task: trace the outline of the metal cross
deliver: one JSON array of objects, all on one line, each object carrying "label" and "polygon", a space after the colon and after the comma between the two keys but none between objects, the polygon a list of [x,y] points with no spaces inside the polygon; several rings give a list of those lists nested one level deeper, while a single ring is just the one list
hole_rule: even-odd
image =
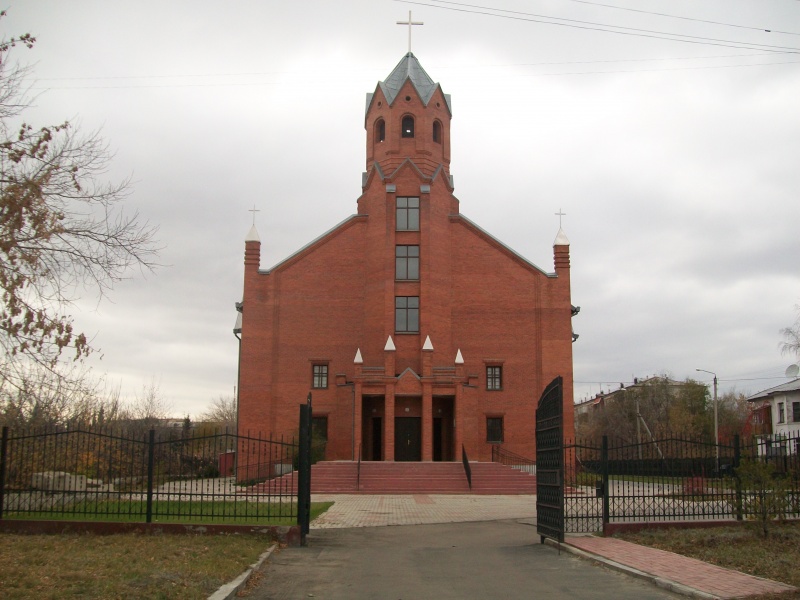
[{"label": "metal cross", "polygon": [[256,213],[261,211],[255,207],[256,206],[255,203],[253,208],[254,209],[248,209],[248,212],[252,212],[253,214],[253,225],[255,225],[255,221]]},{"label": "metal cross", "polygon": [[559,208],[559,212],[555,213],[556,216],[559,216],[559,228],[563,227],[562,226],[562,222],[561,221],[562,216],[566,216],[566,213],[561,212],[561,208]]},{"label": "metal cross", "polygon": [[410,10],[409,12],[408,22],[404,22],[398,21],[397,24],[402,25],[408,25],[409,31],[408,30],[409,47],[408,52],[411,53],[411,36],[412,26],[417,25],[424,25],[424,22],[412,22],[412,14]]}]

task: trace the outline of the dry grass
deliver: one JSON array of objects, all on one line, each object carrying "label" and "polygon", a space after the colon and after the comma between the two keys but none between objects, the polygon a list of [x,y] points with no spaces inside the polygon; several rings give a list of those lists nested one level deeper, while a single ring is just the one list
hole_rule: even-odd
[{"label": "dry grass", "polygon": [[[1,599],[51,599],[76,598],[89,600],[126,599],[165,599],[174,600],[203,599],[240,574],[273,544],[271,539],[263,535],[157,535],[123,534],[100,536],[89,534],[55,535],[25,535],[1,534],[0,539],[0,595]],[[326,511],[333,503],[312,503],[311,519]]]},{"label": "dry grass", "polygon": [[[731,569],[800,587],[800,571],[797,567],[800,562],[800,523],[790,522],[772,526],[768,537],[764,539],[754,524],[736,527],[701,529],[682,529],[648,530],[635,534],[622,534],[617,537],[640,544],[678,553]],[[800,598],[800,592],[789,595],[781,595],[780,598]],[[770,598],[779,596],[763,596]]]},{"label": "dry grass", "polygon": [[0,536],[0,590],[6,599],[29,598],[55,599],[68,598],[96,599],[135,598],[192,599],[206,598],[219,587],[237,576],[272,544],[266,536],[244,535],[201,536],[124,534],[107,536],[79,535],[7,535]]}]

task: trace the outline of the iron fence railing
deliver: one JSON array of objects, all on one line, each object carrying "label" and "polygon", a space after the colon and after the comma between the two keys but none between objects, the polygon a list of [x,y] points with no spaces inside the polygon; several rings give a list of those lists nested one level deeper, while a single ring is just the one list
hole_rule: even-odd
[{"label": "iron fence railing", "polygon": [[738,469],[743,460],[765,463],[776,484],[766,486],[785,494],[781,517],[800,517],[800,437],[768,440],[760,438],[742,442],[737,435],[731,442],[717,446],[712,442],[674,438],[655,440],[640,444],[616,444],[606,438],[593,441],[580,440],[564,442],[564,483],[565,533],[600,531],[606,523],[711,520],[738,520],[754,517],[758,506],[758,495],[774,490],[755,489],[756,484],[740,477]]},{"label": "iron fence railing", "polygon": [[242,523],[291,519],[297,517],[295,466],[299,447],[292,441],[238,435],[226,432],[201,433],[170,430],[79,430],[11,431],[4,427],[0,460],[0,519],[21,519]]}]

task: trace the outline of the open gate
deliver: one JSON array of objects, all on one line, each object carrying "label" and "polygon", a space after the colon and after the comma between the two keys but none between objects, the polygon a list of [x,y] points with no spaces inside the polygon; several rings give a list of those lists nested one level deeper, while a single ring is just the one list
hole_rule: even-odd
[{"label": "open gate", "polygon": [[550,383],[541,395],[536,412],[536,454],[537,498],[536,502],[537,514],[537,531],[543,543],[546,536],[561,542],[564,542],[564,508],[563,421],[563,394],[562,377],[558,376]]}]

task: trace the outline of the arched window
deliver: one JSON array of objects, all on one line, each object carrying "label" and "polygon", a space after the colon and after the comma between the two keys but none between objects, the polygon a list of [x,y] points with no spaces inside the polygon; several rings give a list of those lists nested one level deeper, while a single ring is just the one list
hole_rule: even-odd
[{"label": "arched window", "polygon": [[438,121],[434,121],[433,126],[433,141],[436,143],[441,143],[442,139],[441,130],[441,123]]},{"label": "arched window", "polygon": [[402,138],[414,138],[414,118],[409,115],[403,117],[402,122]]},{"label": "arched window", "polygon": [[383,119],[379,119],[376,123],[375,128],[375,137],[377,142],[381,142],[385,141],[385,122]]}]

